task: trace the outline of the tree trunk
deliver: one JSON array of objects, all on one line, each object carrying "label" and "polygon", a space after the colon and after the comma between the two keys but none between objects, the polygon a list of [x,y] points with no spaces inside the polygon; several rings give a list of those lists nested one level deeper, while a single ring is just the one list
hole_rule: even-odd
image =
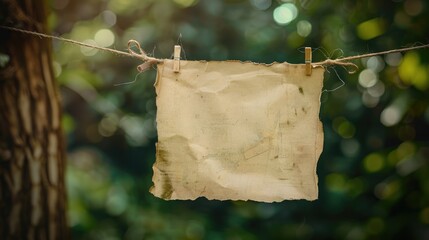
[{"label": "tree trunk", "polygon": [[[61,108],[58,87],[54,79],[53,74],[51,55],[51,45],[49,40],[8,31],[1,29],[0,53],[8,55],[10,60],[6,66],[0,69],[0,239],[68,239],[69,235],[66,220],[66,198],[64,181],[65,163],[64,142],[61,125]],[[6,19],[2,19],[10,24],[31,30],[46,32],[46,15],[44,1],[22,0],[3,0],[0,4],[1,12],[7,14]]]}]

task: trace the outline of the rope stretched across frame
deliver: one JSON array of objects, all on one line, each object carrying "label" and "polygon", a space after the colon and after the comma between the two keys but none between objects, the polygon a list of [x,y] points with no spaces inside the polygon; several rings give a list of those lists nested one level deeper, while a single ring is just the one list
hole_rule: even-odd
[{"label": "rope stretched across frame", "polygon": [[[96,49],[109,52],[115,54],[139,59],[143,61],[143,64],[139,65],[137,68],[139,72],[144,71],[154,64],[160,63],[164,60],[148,56],[142,49],[139,43],[135,40],[129,40],[128,45],[128,52],[126,52],[114,49],[102,47],[73,40],[65,38],[55,36],[22,29],[12,27],[4,26],[0,26],[0,28],[32,35],[47,38],[53,39],[73,44]],[[348,67],[353,67],[356,69],[358,69],[357,65],[349,61],[353,60],[383,55],[394,53],[404,52],[418,49],[429,48],[429,44],[424,45],[416,46],[396,49],[378,52],[345,57],[334,59],[327,59],[323,61],[319,62],[312,63],[313,67],[321,66],[323,67],[333,65],[338,65]],[[131,47],[136,46],[139,52],[135,52]],[[356,71],[349,71],[349,73],[353,73]]]}]

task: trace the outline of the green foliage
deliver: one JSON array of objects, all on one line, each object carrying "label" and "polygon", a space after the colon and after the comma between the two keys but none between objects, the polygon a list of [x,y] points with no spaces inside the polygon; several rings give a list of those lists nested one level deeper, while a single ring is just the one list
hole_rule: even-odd
[{"label": "green foliage", "polygon": [[[164,201],[153,197],[148,191],[151,185],[152,165],[154,161],[156,136],[155,121],[156,112],[154,88],[155,70],[137,74],[139,61],[54,41],[54,66],[56,75],[62,87],[65,115],[63,122],[68,138],[68,163],[67,181],[69,196],[70,223],[75,239],[305,239],[309,238],[334,239],[427,238],[429,233],[429,52],[424,50],[371,58],[356,62],[361,67],[357,74],[349,75],[340,67],[327,69],[325,84],[327,90],[334,89],[341,85],[340,78],[346,85],[337,90],[324,92],[321,97],[322,107],[320,116],[324,125],[325,139],[324,150],[318,165],[320,199],[313,202],[297,201],[269,204],[251,202],[211,201],[200,199],[193,201]],[[285,61],[296,63],[303,63],[303,47],[310,46],[317,50],[313,54],[315,61],[349,55],[393,49],[416,43],[426,43],[429,35],[428,3],[422,0],[334,1],[208,0],[158,0],[64,1],[53,1],[50,21],[54,34],[125,51],[128,39],[137,39],[146,51],[159,58],[171,58],[174,44],[181,43],[188,60],[217,60],[234,59],[268,63]],[[136,79],[136,83],[120,86],[114,85]]]}]

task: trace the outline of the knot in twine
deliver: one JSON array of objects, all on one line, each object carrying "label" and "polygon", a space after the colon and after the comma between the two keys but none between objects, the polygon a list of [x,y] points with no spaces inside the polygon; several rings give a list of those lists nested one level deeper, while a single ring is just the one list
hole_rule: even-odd
[{"label": "knot in twine", "polygon": [[[144,62],[138,66],[137,65],[137,69],[139,72],[143,72],[145,71],[153,65],[162,62],[162,60],[153,57],[149,57],[141,47],[139,43],[135,39],[134,41],[133,39],[128,41],[128,50],[131,56],[135,57],[140,59]],[[138,49],[139,53],[134,51],[132,48],[134,46]]]},{"label": "knot in twine", "polygon": [[351,62],[344,62],[348,60],[339,58],[337,59],[328,59],[321,62],[314,63],[315,66],[323,66],[321,67],[332,65],[337,65],[342,66],[346,69],[349,74],[353,74],[357,72],[359,69],[357,65]]}]

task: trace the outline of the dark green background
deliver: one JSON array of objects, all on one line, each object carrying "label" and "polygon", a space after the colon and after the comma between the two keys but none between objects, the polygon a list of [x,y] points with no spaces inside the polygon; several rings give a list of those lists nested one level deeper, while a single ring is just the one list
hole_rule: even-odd
[{"label": "dark green background", "polygon": [[[63,42],[54,42],[56,75],[61,85],[65,115],[63,120],[68,142],[68,162],[67,179],[70,223],[74,239],[366,239],[429,239],[429,50],[423,50],[354,61],[360,68],[356,74],[349,75],[342,67],[327,68],[324,89],[335,89],[344,81],[345,85],[337,90],[323,92],[320,117],[323,123],[325,136],[324,150],[318,163],[319,197],[317,201],[288,201],[270,204],[253,202],[211,201],[200,199],[193,201],[166,201],[153,197],[148,191],[151,183],[156,137],[155,119],[156,113],[154,83],[156,73],[154,69],[138,75],[136,68],[140,61],[103,52],[95,53]],[[221,60],[232,59],[267,63],[276,62],[304,63],[303,47],[313,47],[314,61],[353,55],[428,43],[429,34],[429,2],[420,0],[370,1],[307,0],[303,1],[235,0],[226,1],[210,0],[114,0],[110,1],[82,0],[51,0],[49,21],[52,33],[76,40],[107,41],[115,39],[110,47],[125,51],[128,39],[137,39],[146,51],[158,58],[171,58],[174,44],[181,44],[188,60]],[[287,3],[296,5],[297,17],[287,24],[278,24],[273,18],[275,9]],[[119,83],[132,81],[136,78],[136,83],[123,86],[114,86]]]}]

